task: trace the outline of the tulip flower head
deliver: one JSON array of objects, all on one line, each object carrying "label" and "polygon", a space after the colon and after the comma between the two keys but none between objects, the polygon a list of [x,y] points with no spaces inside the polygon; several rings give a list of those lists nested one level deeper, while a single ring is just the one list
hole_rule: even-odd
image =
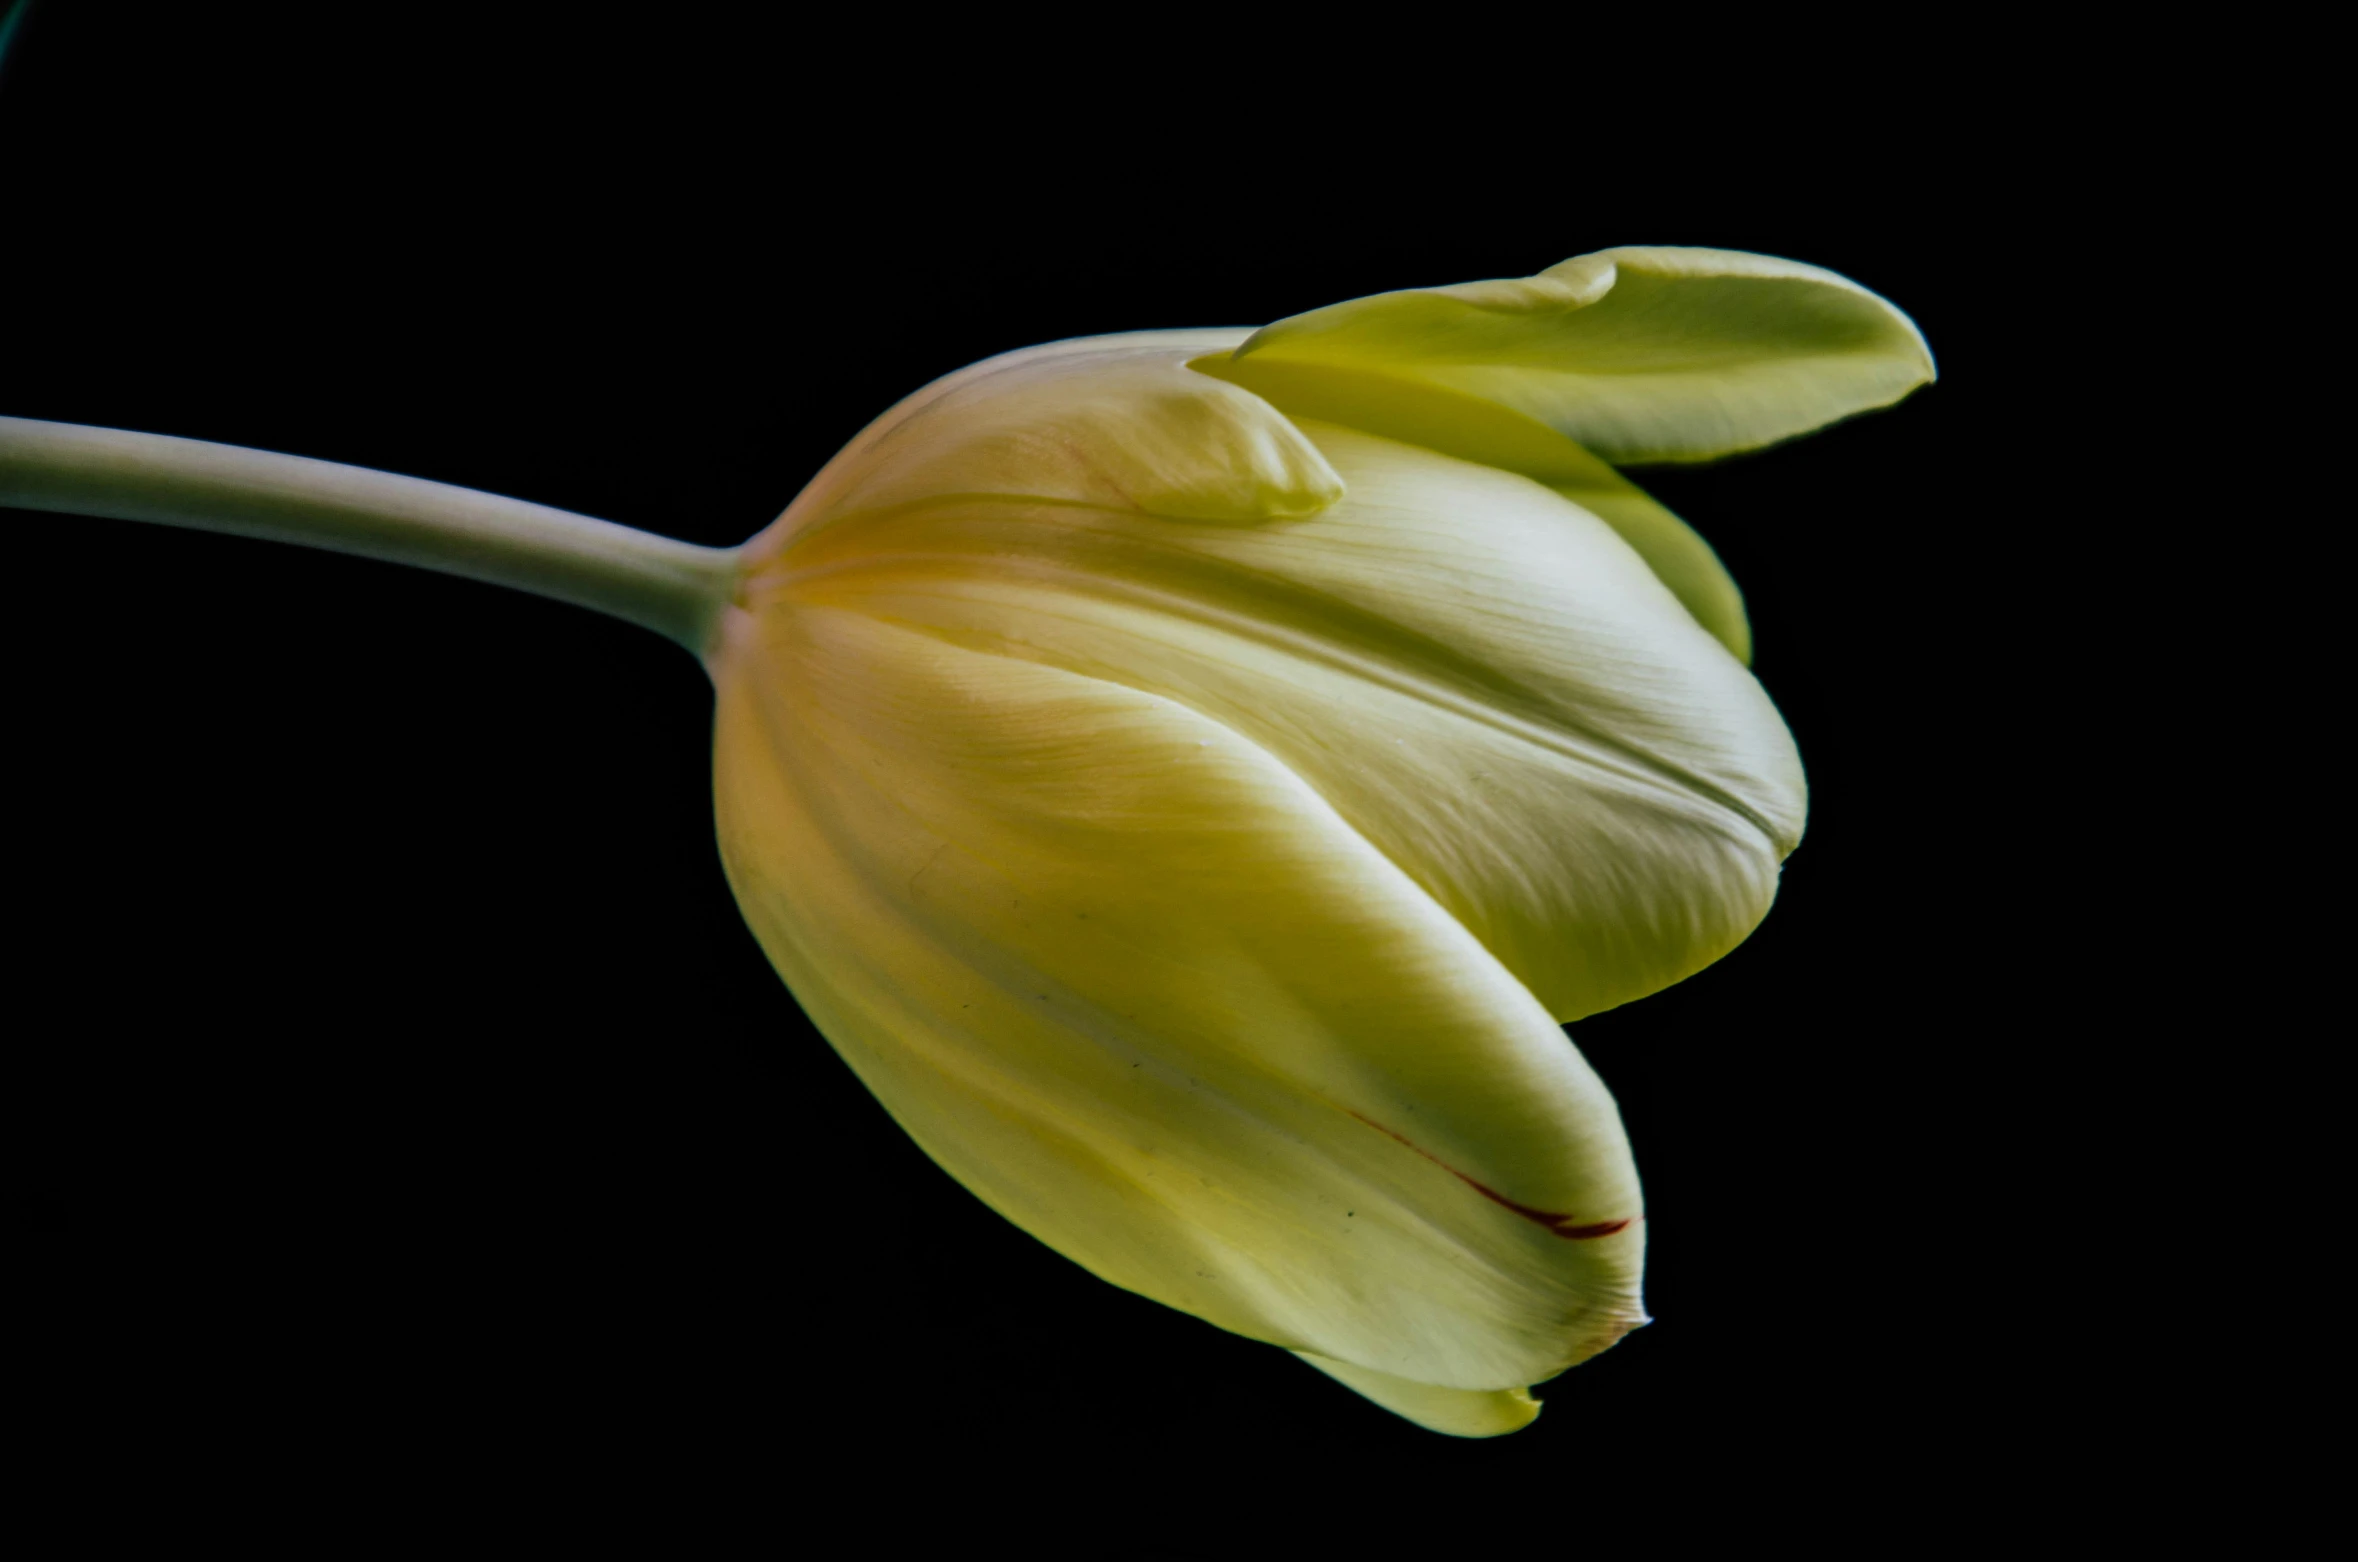
[{"label": "tulip flower head", "polygon": [[1892,306],[1831,273],[1751,254],[1627,248],[1578,258],[1531,279],[1385,294],[1249,330],[1150,333],[1055,343],[982,363],[914,394],[855,439],[750,547],[708,657],[718,696],[715,781],[723,859],[750,925],[817,1025],[928,1155],[993,1208],[1102,1278],[1302,1358],[1409,1419],[1466,1436],[1512,1431],[1538,1413],[1527,1388],[1590,1357],[1642,1322],[1643,1199],[1614,1101],[1560,1026],[1676,983],[1732,949],[1763,917],[1804,822],[1803,772],[1786,727],[1752,675],[1743,599],[1705,542],[1616,471],[1614,463],[1700,460],[1769,443],[1898,398],[1933,374],[1922,338]]},{"label": "tulip flower head", "polygon": [[715,796],[723,863],[753,932],[817,1027],[930,1157],[996,1211],[1105,1280],[1289,1352],[1411,1421],[1468,1437],[1516,1430],[1539,1411],[1529,1391],[1640,1325],[1645,1203],[1615,1102],[1562,1026],[1677,983],[1733,949],[1764,916],[1805,821],[1804,775],[1786,726],[1752,674],[1744,600],[1707,543],[1617,470],[1746,451],[1897,400],[1934,373],[1907,317],[1839,275],[1753,254],[1653,247],[1584,255],[1528,279],[1386,293],[1248,329],[1145,333],[1054,343],[980,363],[917,392],[865,430],[743,549],[709,549],[419,480],[156,436],[0,418],[0,502],[248,532],[429,565],[581,602],[653,627],[701,653],[716,687]]}]

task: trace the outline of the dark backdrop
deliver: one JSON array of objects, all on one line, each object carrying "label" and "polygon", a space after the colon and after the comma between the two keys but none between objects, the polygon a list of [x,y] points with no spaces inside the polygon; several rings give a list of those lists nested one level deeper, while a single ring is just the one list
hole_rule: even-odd
[{"label": "dark backdrop", "polygon": [[31,1283],[62,1311],[40,1354],[72,1383],[55,1446],[247,1519],[301,1489],[370,1524],[490,1497],[510,1523],[642,1509],[673,1523],[749,1520],[777,1538],[848,1516],[875,1540],[935,1519],[1045,1555],[1250,1556],[1279,1533],[1377,1542],[1428,1522],[1567,1550],[1630,1522],[1655,1535],[1947,1531],[2047,1476],[2021,1442],[2056,1414],[2014,1353],[2041,1284],[2019,1164],[2047,1129],[2018,1075],[2027,1044],[1991,1016],[2011,983],[2032,864],[2007,829],[2048,589],[2024,562],[2000,430],[2023,375],[1987,243],[2020,173],[1999,143],[1944,148],[1842,71],[1733,99],[1657,57],[1658,99],[1606,107],[1577,71],[1483,78],[1458,38],[1360,64],[1208,34],[1088,67],[1050,65],[1045,35],[948,36],[887,16],[864,36],[642,15],[624,29],[443,10],[40,4],[0,76],[5,298],[0,413],[154,430],[422,474],[722,545],[761,528],[845,439],[901,394],[977,358],[1045,339],[1138,328],[1253,323],[1385,288],[1519,274],[1614,243],[1684,243],[1763,251],[1837,268],[1913,312],[1945,376],[1899,408],[1753,458],[1649,479],[1718,546],[1750,597],[1763,680],[1796,731],[1814,786],[1811,830],[1760,933],[1688,984],[1577,1028],[1627,1115],[1649,1194],[1653,1326],[1551,1386],[1537,1426],[1497,1444],[1454,1443],[1385,1416],[1286,1357],[1099,1283],[967,1198],[913,1148],[810,1029],[738,918],[711,837],[708,686],[676,647],[590,613],[415,571],[161,527],[9,512],[15,1034],[40,1217],[62,1241]]}]

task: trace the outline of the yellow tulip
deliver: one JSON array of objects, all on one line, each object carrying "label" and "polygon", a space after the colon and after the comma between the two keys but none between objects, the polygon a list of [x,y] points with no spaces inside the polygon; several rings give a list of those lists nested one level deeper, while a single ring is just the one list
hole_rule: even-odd
[{"label": "yellow tulip", "polygon": [[1052,344],[982,363],[916,393],[852,441],[773,526],[735,553],[695,549],[479,495],[469,551],[403,540],[434,505],[293,467],[198,503],[147,468],[53,425],[0,425],[0,499],[300,536],[294,511],[338,516],[305,539],[505,580],[637,618],[702,651],[716,687],[715,789],[722,855],[747,920],[813,1021],[928,1154],[991,1207],[1106,1280],[1289,1351],[1391,1410],[1445,1433],[1495,1435],[1537,1415],[1529,1390],[1638,1326],[1645,1207],[1614,1102],[1560,1026],[1673,984],[1729,951],[1764,916],[1804,820],[1803,773],[1785,726],[1751,674],[1743,600],[1708,546],[1613,464],[1711,459],[1894,401],[1933,376],[1929,352],[1903,314],[1839,276],[1780,260],[1699,249],[1621,249],[1571,260],[1533,278],[1379,295],[1249,330],[1149,333]]},{"label": "yellow tulip", "polygon": [[1749,673],[1742,599],[1703,541],[1601,460],[1699,459],[1765,443],[1896,398],[1931,375],[1928,354],[1904,316],[1839,277],[1782,262],[1701,250],[1621,250],[1571,261],[1531,280],[1382,295],[1248,331],[1148,334],[1059,343],[980,364],[918,393],[859,436],[747,552],[744,581],[709,658],[718,693],[716,784],[723,860],[761,942],[821,1029],[932,1158],[998,1211],[1107,1280],[1302,1356],[1385,1406],[1445,1432],[1510,1431],[1537,1413],[1526,1387],[1597,1353],[1641,1321],[1642,1200],[1613,1101],[1558,1026],[1675,983],[1734,947],[1764,915],[1803,821],[1803,776],[1786,729]]}]

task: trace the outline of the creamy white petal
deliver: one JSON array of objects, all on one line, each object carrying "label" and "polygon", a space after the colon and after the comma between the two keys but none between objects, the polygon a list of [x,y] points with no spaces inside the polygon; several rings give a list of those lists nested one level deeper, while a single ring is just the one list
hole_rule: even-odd
[{"label": "creamy white petal", "polygon": [[[1601,1350],[1636,1321],[1643,1232],[1636,1177],[1610,1096],[1538,1003],[1451,917],[1284,765],[1232,729],[1164,696],[1030,660],[1014,659],[848,609],[799,599],[731,613],[720,658],[715,778],[723,859],[751,926],[820,1029],[930,1155],[997,1210],[1102,1277],[1247,1335],[1417,1382],[1477,1391],[1519,1388]],[[877,1213],[922,1227],[922,1210]]]}]

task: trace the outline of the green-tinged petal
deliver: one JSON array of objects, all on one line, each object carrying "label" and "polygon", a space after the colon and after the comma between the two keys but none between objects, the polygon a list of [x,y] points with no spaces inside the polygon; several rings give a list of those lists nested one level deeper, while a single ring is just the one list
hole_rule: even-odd
[{"label": "green-tinged petal", "polygon": [[[716,783],[722,855],[749,923],[817,1025],[930,1156],[995,1209],[1104,1278],[1249,1336],[1419,1382],[1487,1392],[1532,1383],[1603,1348],[1638,1320],[1643,1230],[1636,1177],[1610,1096],[1542,1008],[1466,930],[1287,767],[1233,729],[1165,695],[975,646],[874,611],[782,596],[731,612],[717,657]],[[895,1207],[877,1218],[921,1229],[924,1212]]]},{"label": "green-tinged petal", "polygon": [[1510,409],[1564,434],[1612,463],[1703,460],[1765,445],[1897,400],[1935,375],[1931,355],[1914,323],[1889,303],[1833,272],[1771,257],[1706,248],[1617,248],[1571,259],[1533,278],[1391,292],[1322,308],[1266,326],[1237,349],[1235,381],[1252,386],[1251,366],[1316,366],[1432,386]]},{"label": "green-tinged petal", "polygon": [[1260,397],[1207,377],[1169,372],[1175,350],[1232,347],[1243,331],[1155,333],[1054,344],[984,362],[934,384],[888,412],[825,470],[756,546],[766,552],[865,515],[956,494],[1030,498],[1061,503],[1110,506],[1173,519],[1242,523],[1312,514],[1339,498],[1342,484],[1314,447]]},{"label": "green-tinged petal", "polygon": [[1749,665],[1752,639],[1741,593],[1709,544],[1681,519],[1577,442],[1518,411],[1440,386],[1321,364],[1239,359],[1222,351],[1196,359],[1190,366],[1206,374],[1248,386],[1290,416],[1330,422],[1430,448],[1465,460],[1519,473],[1553,488],[1614,528],[1704,627]]},{"label": "green-tinged petal", "polygon": [[1487,1438],[1522,1429],[1537,1417],[1542,1406],[1524,1387],[1484,1392],[1446,1388],[1407,1380],[1304,1352],[1295,1352],[1300,1359],[1380,1405],[1431,1430],[1462,1437]]},{"label": "green-tinged petal", "polygon": [[1752,657],[1752,637],[1741,591],[1709,543],[1678,516],[1599,461],[1597,474],[1587,482],[1551,485],[1557,492],[1606,522],[1638,554],[1693,617],[1740,661],[1749,667]]},{"label": "green-tinged petal", "polygon": [[782,614],[823,605],[909,626],[995,656],[1040,663],[1171,700],[1239,735],[1301,778],[1360,837],[1425,891],[1562,1020],[1615,1006],[1682,979],[1735,946],[1765,913],[1802,822],[1804,786],[1788,733],[1758,686],[1599,517],[1533,480],[1353,430],[1307,421],[1299,425],[1343,479],[1346,495],[1316,516],[1250,526],[1199,526],[1115,508],[952,495],[828,522],[770,556],[751,599]]}]

